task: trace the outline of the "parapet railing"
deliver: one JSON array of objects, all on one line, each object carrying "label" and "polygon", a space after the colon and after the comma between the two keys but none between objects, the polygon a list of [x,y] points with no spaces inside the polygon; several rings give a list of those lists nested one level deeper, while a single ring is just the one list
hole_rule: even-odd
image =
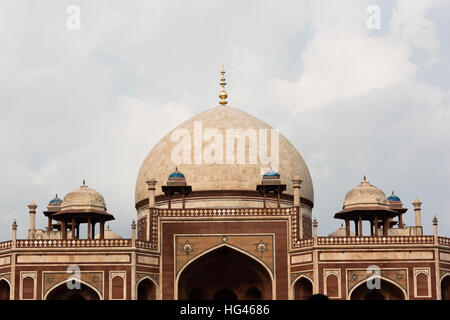
[{"label": "parapet railing", "polygon": [[59,239],[34,239],[29,240],[16,240],[16,248],[61,248],[84,247],[131,247],[131,239],[69,239],[65,240]]},{"label": "parapet railing", "polygon": [[[93,247],[97,248],[108,247],[108,248],[115,247],[132,247],[132,239],[102,239],[104,240],[96,239],[69,239],[65,240],[59,239],[33,239],[25,240],[16,240],[16,248],[74,248]],[[139,248],[152,249],[152,243],[149,241],[136,240],[135,245]],[[10,249],[12,248],[12,241],[11,240],[3,242],[0,242],[0,251]]]},{"label": "parapet railing", "polygon": [[160,216],[176,216],[174,217],[181,216],[185,217],[194,216],[232,216],[273,215],[288,215],[296,211],[296,207],[289,207],[285,208],[200,208],[178,209],[153,209],[154,213]]},{"label": "parapet railing", "polygon": [[445,245],[450,246],[450,238],[444,237],[438,237],[438,243],[442,245]]},{"label": "parapet railing", "polygon": [[318,245],[356,245],[379,244],[434,244],[434,236],[381,236],[377,237],[373,236],[360,236],[358,237],[355,236],[351,237],[318,237]]},{"label": "parapet railing", "polygon": [[152,242],[143,240],[136,240],[135,243],[136,243],[136,247],[139,248],[150,249],[154,249],[154,246],[153,248]]},{"label": "parapet railing", "polygon": [[12,241],[10,240],[8,241],[0,242],[0,250],[8,249],[12,247]]}]

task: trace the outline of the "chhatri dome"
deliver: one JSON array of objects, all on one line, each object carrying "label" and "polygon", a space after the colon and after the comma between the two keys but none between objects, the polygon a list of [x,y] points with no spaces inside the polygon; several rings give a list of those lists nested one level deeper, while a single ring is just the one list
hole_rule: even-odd
[{"label": "chhatri dome", "polygon": [[85,211],[97,211],[106,212],[106,207],[104,199],[102,195],[97,191],[87,186],[83,179],[83,184],[79,187],[65,195],[64,199],[61,205],[61,212],[70,211],[76,211],[80,210]]},{"label": "chhatri dome", "polygon": [[346,195],[344,201],[343,209],[350,209],[358,207],[379,208],[388,209],[389,205],[388,201],[384,192],[377,187],[371,184],[364,175],[363,181],[358,185],[349,191]]},{"label": "chhatri dome", "polygon": [[[209,109],[191,118],[174,129],[161,139],[152,149],[142,163],[136,182],[135,197],[136,208],[138,209],[145,205],[148,198],[148,189],[147,180],[152,179],[157,181],[155,192],[157,198],[163,194],[161,186],[173,172],[175,167],[184,175],[187,182],[191,186],[194,193],[198,191],[254,191],[261,180],[261,176],[272,167],[272,163],[261,164],[259,152],[268,157],[271,156],[271,136],[276,134],[271,126],[247,113],[239,109],[229,106],[225,100],[227,95],[224,91],[225,80],[222,75],[221,83],[222,87],[220,105]],[[292,180],[297,175],[303,181],[301,185],[301,198],[310,201],[311,207],[314,200],[313,183],[307,165],[297,150],[283,135],[279,133],[279,164],[275,171],[281,176],[282,183],[287,185],[286,194],[293,195],[293,187]],[[238,155],[234,152],[234,164],[227,161],[227,133],[229,129],[243,130],[254,129],[257,134],[257,161],[252,163],[249,160],[249,140],[247,136],[245,148],[245,164],[237,164]],[[222,136],[222,163],[208,161],[202,156],[211,144],[211,134],[218,131]],[[172,158],[174,150],[186,133],[188,137],[183,146],[190,147],[190,157],[182,163],[174,163]],[[267,148],[261,151],[259,144],[261,140],[266,142]],[[202,206],[209,206],[206,199]],[[236,149],[238,145],[237,138],[235,140]],[[236,202],[232,206],[240,206]],[[196,154],[199,149],[203,151]]]}]

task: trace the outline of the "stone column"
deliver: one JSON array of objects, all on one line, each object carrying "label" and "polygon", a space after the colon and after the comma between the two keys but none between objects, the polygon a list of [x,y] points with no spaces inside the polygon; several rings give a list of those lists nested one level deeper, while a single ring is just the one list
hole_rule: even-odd
[{"label": "stone column", "polygon": [[66,240],[67,240],[67,230],[66,221],[63,219],[61,222],[61,239]]},{"label": "stone column", "polygon": [[345,219],[346,233],[346,237],[350,237],[350,221],[349,219]]},{"label": "stone column", "polygon": [[30,239],[34,239],[35,231],[35,217],[37,205],[36,204],[33,200],[28,206],[29,210],[30,222],[29,227],[28,238]]},{"label": "stone column", "polygon": [[155,205],[155,186],[157,182],[154,178],[149,178],[146,182],[148,186],[149,196],[149,201],[148,205],[147,218],[146,231],[145,240],[150,241],[151,239],[151,229],[152,217],[153,209]]},{"label": "stone column", "polygon": [[440,273],[439,256],[439,252],[438,231],[438,221],[436,217],[437,216],[434,216],[433,221],[434,245],[436,247],[434,248],[435,264],[435,270],[436,288],[437,300],[442,300],[441,284],[440,279]]},{"label": "stone column", "polygon": [[51,216],[48,216],[48,222],[47,231],[50,232],[53,230],[52,221],[52,220]]},{"label": "stone column", "polygon": [[153,208],[155,204],[155,190],[156,190],[155,186],[157,182],[154,178],[149,178],[146,182],[148,186],[149,196],[149,201],[148,206],[149,208]]},{"label": "stone column", "polygon": [[401,212],[398,216],[398,219],[399,223],[398,221],[399,225],[399,228],[403,228],[403,223],[402,214]]},{"label": "stone column", "polygon": [[101,221],[100,224],[100,239],[102,239],[103,241],[104,237],[104,229],[105,221]]},{"label": "stone column", "polygon": [[91,228],[92,228],[91,217],[88,217],[87,230],[87,235],[88,239],[91,239],[91,233],[92,235]]},{"label": "stone column", "polygon": [[71,239],[75,239],[75,217],[72,217],[71,220]]},{"label": "stone column", "polygon": [[292,179],[294,192],[294,206],[300,206],[300,195],[301,185],[302,181],[299,176],[295,176],[295,177],[296,178]]},{"label": "stone column", "polygon": [[318,239],[318,234],[317,230],[318,224],[317,220],[314,217],[313,224],[313,233],[314,241],[314,245],[317,245]]},{"label": "stone column", "polygon": [[388,236],[389,220],[388,218],[383,218],[383,236],[386,236],[384,237]]},{"label": "stone column", "polygon": [[359,236],[363,236],[362,220],[362,216],[360,215],[358,220],[359,228],[358,227],[359,231]]},{"label": "stone column", "polygon": [[299,239],[303,239],[304,230],[303,229],[303,218],[301,204],[301,185],[302,181],[299,176],[295,176],[293,180],[292,178],[294,193],[294,207],[298,207],[299,217],[298,221],[299,225],[298,229],[299,235]]},{"label": "stone column", "polygon": [[412,203],[414,207],[415,215],[415,225],[418,226],[416,227],[421,226],[421,206],[422,204],[418,198],[416,197],[415,201]]},{"label": "stone column", "polygon": [[95,239],[95,228],[96,222],[92,222],[92,223],[91,238],[94,239]]},{"label": "stone column", "polygon": [[136,224],[134,219],[132,222],[131,228],[132,230],[132,236],[131,241],[132,239],[132,244],[133,248],[135,246],[136,234]]},{"label": "stone column", "polygon": [[17,225],[16,220],[14,220],[12,226],[12,248],[15,248],[16,247],[17,233]]},{"label": "stone column", "polygon": [[376,215],[374,218],[374,234],[377,238],[378,236],[378,218]]},{"label": "stone column", "polygon": [[318,261],[319,261],[317,245],[318,244],[317,231],[318,224],[316,219],[313,220],[313,224],[314,234],[313,232],[314,237],[313,256],[313,294],[315,294],[319,293],[319,268]]},{"label": "stone column", "polygon": [[[15,280],[16,278],[16,270],[15,266],[16,262],[16,255],[15,250],[12,250],[11,257],[11,275],[12,275],[11,279],[10,298],[11,300],[15,300],[16,284]],[[14,220],[12,226],[12,249],[16,249],[17,233],[17,225],[16,220]]]},{"label": "stone column", "polygon": [[131,264],[131,300],[136,300],[136,249],[136,225],[135,220],[133,220],[131,226],[132,231],[131,242],[132,248],[131,259],[132,257]]}]

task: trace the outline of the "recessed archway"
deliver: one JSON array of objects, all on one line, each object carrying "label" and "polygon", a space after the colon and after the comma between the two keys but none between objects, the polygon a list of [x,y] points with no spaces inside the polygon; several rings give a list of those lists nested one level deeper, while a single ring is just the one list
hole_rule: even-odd
[{"label": "recessed archway", "polygon": [[442,300],[450,300],[450,274],[447,274],[441,281],[441,294]]},{"label": "recessed archway", "polygon": [[369,289],[366,281],[362,281],[356,288],[354,288],[350,294],[350,300],[405,300],[405,294],[403,290],[397,285],[391,282],[379,277],[380,283],[379,289]]},{"label": "recessed archway", "polygon": [[270,274],[264,266],[254,258],[227,246],[222,246],[197,258],[184,268],[179,276],[178,285],[178,299],[182,300],[195,299],[200,299],[213,300],[211,299],[226,300],[261,299],[266,300],[272,299],[272,280]]},{"label": "recessed archway", "polygon": [[89,286],[83,283],[79,283],[79,289],[75,288],[71,289],[67,286],[67,282],[64,282],[52,289],[46,296],[45,300],[100,300],[101,298],[98,292]]},{"label": "recessed archway", "polygon": [[9,283],[5,280],[4,279],[0,279],[0,300],[10,300],[10,287]]},{"label": "recessed archway", "polygon": [[312,294],[313,291],[312,286],[312,282],[306,278],[304,277],[300,277],[294,284],[293,288],[294,294],[294,299],[297,300],[306,300],[310,298]]},{"label": "recessed archway", "polygon": [[156,300],[157,297],[156,292],[156,285],[148,278],[144,278],[138,283],[137,288],[137,299],[140,300]]}]

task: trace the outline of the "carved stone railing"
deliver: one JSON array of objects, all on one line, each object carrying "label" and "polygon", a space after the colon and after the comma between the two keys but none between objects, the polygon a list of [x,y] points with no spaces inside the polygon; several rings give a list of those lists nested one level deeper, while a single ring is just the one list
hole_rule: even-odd
[{"label": "carved stone railing", "polygon": [[299,240],[292,246],[295,248],[308,247],[313,246],[314,242],[314,240],[313,238],[310,238],[306,239]]},{"label": "carved stone railing", "polygon": [[450,238],[444,237],[438,237],[438,242],[441,246],[442,245],[450,246]]},{"label": "carved stone railing", "polygon": [[8,241],[0,242],[0,250],[4,250],[9,249],[12,247],[12,241],[10,240]]},{"label": "carved stone railing", "polygon": [[298,227],[297,207],[289,207],[287,208],[203,208],[181,209],[152,209],[151,233],[150,237],[151,243],[150,249],[157,249],[157,232],[158,225],[157,221],[158,217],[233,217],[240,216],[238,217],[255,216],[291,216],[291,224],[292,246],[297,247],[299,225]]},{"label": "carved stone railing", "polygon": [[139,248],[150,249],[154,249],[151,242],[149,241],[136,240],[136,247]]},{"label": "carved stone railing", "polygon": [[382,244],[434,244],[434,236],[396,236],[378,237],[374,237],[364,236],[362,237],[318,237],[318,245],[359,245]]},{"label": "carved stone railing", "polygon": [[90,247],[131,247],[131,239],[102,239],[104,240],[96,239],[70,239],[66,240],[56,239],[37,239],[33,240],[16,240],[16,248],[67,248]]}]

